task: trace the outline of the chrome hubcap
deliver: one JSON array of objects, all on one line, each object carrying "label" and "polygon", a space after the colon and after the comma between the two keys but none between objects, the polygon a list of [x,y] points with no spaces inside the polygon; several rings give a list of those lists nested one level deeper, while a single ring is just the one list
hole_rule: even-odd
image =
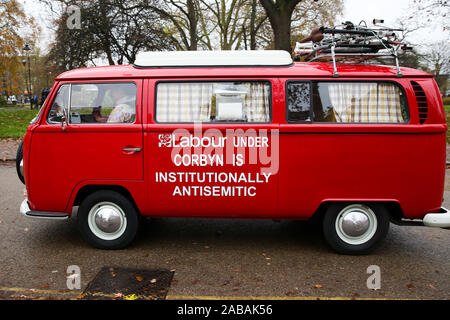
[{"label": "chrome hubcap", "polygon": [[123,211],[119,206],[114,203],[110,202],[101,202],[92,207],[89,213],[88,218],[88,223],[91,230],[96,236],[104,240],[113,240],[118,238],[124,233],[127,224],[126,217]]},{"label": "chrome hubcap", "polygon": [[117,231],[119,228],[121,224],[121,220],[120,213],[110,207],[106,206],[101,208],[95,213],[95,222],[98,228],[104,232],[108,233],[112,233]]},{"label": "chrome hubcap", "polygon": [[338,215],[336,221],[336,231],[341,240],[347,243],[354,245],[362,244],[370,240],[374,235],[377,229],[377,219],[375,213],[367,206],[359,204],[356,204],[345,207]]},{"label": "chrome hubcap", "polygon": [[369,227],[369,219],[367,215],[363,212],[357,211],[351,211],[342,218],[342,229],[344,233],[352,237],[356,237],[360,236],[366,232]]}]

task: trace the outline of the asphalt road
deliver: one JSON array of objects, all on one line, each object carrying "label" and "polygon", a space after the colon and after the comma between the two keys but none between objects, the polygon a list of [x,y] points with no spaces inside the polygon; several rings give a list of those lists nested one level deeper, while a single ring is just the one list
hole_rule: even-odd
[{"label": "asphalt road", "polygon": [[[64,221],[35,220],[21,216],[18,210],[23,197],[23,186],[18,180],[13,163],[0,165],[0,298],[14,298],[18,299],[39,298],[69,299],[78,297],[102,267],[120,267],[150,269],[165,269],[175,271],[166,299],[220,298],[224,299],[235,298],[245,299],[262,298],[286,299],[321,298],[355,298],[450,299],[450,230],[421,227],[401,227],[392,225],[386,240],[373,254],[365,256],[346,256],[336,254],[330,250],[322,237],[320,229],[304,222],[259,220],[156,219],[145,223],[142,231],[131,247],[117,251],[105,251],[94,249],[84,243],[77,231],[75,218]],[[81,290],[67,290],[67,267],[75,264],[81,269]],[[381,288],[377,290],[368,289],[366,284],[369,276],[366,269],[373,264],[379,266],[381,273]],[[450,208],[450,192],[446,192],[444,205]]]}]

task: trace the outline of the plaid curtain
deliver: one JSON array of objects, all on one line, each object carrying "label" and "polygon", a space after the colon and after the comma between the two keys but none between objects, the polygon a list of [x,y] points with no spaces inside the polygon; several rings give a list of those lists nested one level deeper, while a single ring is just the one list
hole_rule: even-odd
[{"label": "plaid curtain", "polygon": [[[160,122],[211,122],[211,115],[215,115],[215,107],[214,88],[222,83],[195,83],[161,83],[157,85],[156,114],[156,120]],[[244,107],[244,111],[248,122],[266,122],[270,120],[270,84],[261,82],[247,82],[242,84],[246,87],[248,93],[245,98]]]},{"label": "plaid curtain", "polygon": [[248,122],[268,122],[270,119],[270,84],[263,82],[248,82],[247,85],[249,94],[246,96],[245,103],[245,111]]},{"label": "plaid curtain", "polygon": [[213,88],[213,83],[159,83],[157,87],[156,116],[156,120],[160,122],[208,122],[210,118],[211,106],[211,99]]},{"label": "plaid curtain", "polygon": [[388,83],[333,83],[328,85],[329,94],[336,118],[336,122],[355,123],[400,123],[404,121],[401,110],[400,94],[400,90],[396,85]]}]

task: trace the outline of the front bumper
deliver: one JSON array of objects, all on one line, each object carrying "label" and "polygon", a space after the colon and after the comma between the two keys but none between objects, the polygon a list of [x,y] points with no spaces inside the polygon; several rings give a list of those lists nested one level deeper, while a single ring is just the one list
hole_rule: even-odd
[{"label": "front bumper", "polygon": [[42,219],[63,220],[67,219],[69,216],[67,213],[53,212],[36,211],[30,210],[28,203],[28,199],[24,199],[20,206],[20,213],[27,217],[34,218]]},{"label": "front bumper", "polygon": [[425,226],[434,227],[449,228],[450,226],[450,213],[447,209],[442,207],[439,213],[429,213],[425,215],[423,219],[423,223]]}]

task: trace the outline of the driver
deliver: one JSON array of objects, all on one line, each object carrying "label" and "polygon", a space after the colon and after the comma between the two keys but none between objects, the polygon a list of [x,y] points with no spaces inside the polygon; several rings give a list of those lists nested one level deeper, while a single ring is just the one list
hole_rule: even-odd
[{"label": "driver", "polygon": [[109,117],[102,117],[100,114],[100,108],[94,108],[94,117],[97,122],[120,123],[130,123],[134,121],[135,117],[135,94],[130,92],[124,85],[117,85],[109,90],[109,95],[112,99],[115,106]]}]

